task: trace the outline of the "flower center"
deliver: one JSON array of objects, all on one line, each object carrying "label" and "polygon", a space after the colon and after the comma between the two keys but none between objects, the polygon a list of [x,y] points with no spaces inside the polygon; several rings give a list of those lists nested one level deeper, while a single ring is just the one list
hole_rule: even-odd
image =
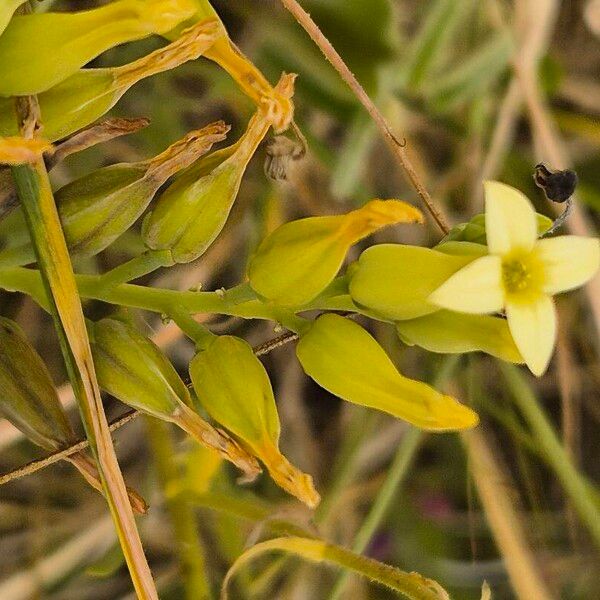
[{"label": "flower center", "polygon": [[522,260],[517,260],[513,259],[503,263],[502,268],[502,276],[504,285],[507,292],[512,293],[517,293],[526,291],[532,285],[532,274],[528,264]]}]

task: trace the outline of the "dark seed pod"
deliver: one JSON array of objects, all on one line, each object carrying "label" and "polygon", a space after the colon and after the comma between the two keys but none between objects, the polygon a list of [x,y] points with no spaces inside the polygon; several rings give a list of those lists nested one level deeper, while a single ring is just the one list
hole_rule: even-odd
[{"label": "dark seed pod", "polygon": [[543,189],[547,198],[553,202],[562,203],[568,200],[573,194],[578,182],[578,178],[576,172],[570,169],[564,170],[550,170],[542,163],[535,166],[534,179],[537,186]]}]

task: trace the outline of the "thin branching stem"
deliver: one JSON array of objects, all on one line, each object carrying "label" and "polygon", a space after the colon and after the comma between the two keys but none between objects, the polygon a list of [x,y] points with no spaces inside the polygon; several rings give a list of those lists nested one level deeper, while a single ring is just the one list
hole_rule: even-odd
[{"label": "thin branching stem", "polygon": [[431,215],[442,232],[446,234],[450,231],[450,227],[442,211],[436,204],[417,174],[406,150],[406,140],[400,142],[394,134],[386,120],[336,50],[309,15],[296,0],[280,0],[284,7],[288,10],[307,33],[339,74],[372,118],[389,146],[395,158]]}]

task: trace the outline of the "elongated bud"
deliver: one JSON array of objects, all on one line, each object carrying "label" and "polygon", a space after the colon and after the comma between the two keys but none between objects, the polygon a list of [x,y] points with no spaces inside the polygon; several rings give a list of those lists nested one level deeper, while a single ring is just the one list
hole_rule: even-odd
[{"label": "elongated bud", "polygon": [[159,188],[170,176],[186,167],[211,148],[213,144],[224,139],[229,128],[220,122],[189,133],[162,153],[149,161],[129,164],[124,163],[102,168],[68,184],[56,192],[55,197],[63,229],[70,251],[78,256],[93,256],[107,247],[131,226],[145,210]]},{"label": "elongated bud", "polygon": [[0,401],[0,412],[30,439],[39,446],[51,451],[59,450],[71,444],[74,440],[74,434],[60,403],[49,372],[39,355],[29,343],[20,327],[12,320],[0,316],[0,387],[2,391],[2,397]]},{"label": "elongated bud", "polygon": [[214,420],[218,422],[264,463],[274,481],[284,489],[311,507],[315,507],[321,500],[313,485],[311,477],[298,470],[279,451],[280,422],[269,378],[261,362],[254,354],[251,347],[242,339],[231,336],[219,336],[212,341],[208,348],[198,353],[190,363],[190,375],[197,395],[202,405]]},{"label": "elongated bud", "polygon": [[[205,52],[205,57],[215,62],[229,74],[243,91],[260,107],[269,112],[272,116],[274,129],[276,133],[282,132],[288,128],[293,118],[294,110],[291,95],[277,86],[273,87],[258,68],[246,57],[230,38],[218,15],[208,0],[194,0],[196,7],[196,13],[191,20],[217,19],[219,23],[219,35],[214,44]],[[181,26],[167,33],[164,36],[172,40]]]},{"label": "elongated bud", "polygon": [[[238,192],[242,178],[248,163],[271,125],[271,117],[260,110],[252,117],[243,138],[237,143],[233,154],[208,173],[196,179],[186,175],[172,184],[160,197],[155,207],[145,220],[143,230],[144,241],[149,248],[156,250],[171,250],[174,261],[180,263],[190,262],[203,254],[216,238],[224,227]],[[283,76],[280,83],[284,88],[290,81],[289,76]]]},{"label": "elongated bud", "polygon": [[461,353],[481,351],[506,361],[516,363],[524,363],[510,333],[506,319],[488,315],[477,315],[440,310],[436,312],[414,319],[396,322],[396,329],[401,340],[410,345],[417,345],[431,352],[444,353]]},{"label": "elongated bud", "polygon": [[425,430],[441,432],[471,428],[479,422],[477,414],[451,397],[443,394],[422,382],[409,379],[400,374],[388,356],[374,338],[355,322],[334,314],[326,314],[319,317],[308,331],[301,338],[297,346],[297,355],[305,372],[321,386],[339,397],[352,403],[386,412]]},{"label": "elongated bud", "polygon": [[11,165],[17,165],[34,162],[39,159],[42,154],[52,150],[52,146],[47,140],[41,139],[26,139],[16,136],[11,137],[0,137],[0,164]]},{"label": "elongated bud", "polygon": [[356,304],[366,308],[374,315],[385,320],[398,320],[411,319],[435,312],[440,309],[426,301],[428,296],[453,274],[478,256],[474,255],[451,255],[422,247],[394,244],[381,244],[369,248],[362,253],[357,264],[353,266],[349,287],[350,295]]},{"label": "elongated bud", "polygon": [[133,326],[118,320],[108,318],[91,325],[92,348],[96,370],[100,387],[128,405],[150,415],[176,424],[204,445],[217,451],[225,458],[240,468],[248,479],[254,478],[260,471],[257,461],[227,435],[206,422],[191,408],[192,402],[187,388],[171,364],[156,345],[137,331]]},{"label": "elongated bud", "polygon": [[[149,119],[143,118],[125,119],[121,118],[108,119],[82,131],[47,151],[44,158],[48,170],[52,169],[60,162],[70,155],[84,150],[93,146],[139,130],[149,124]],[[13,178],[10,168],[0,168],[0,220],[17,207],[19,203],[18,196],[14,187]]]},{"label": "elongated bud", "polygon": [[250,263],[248,272],[250,284],[257,293],[267,299],[282,305],[301,306],[316,297],[335,277],[342,265],[349,248],[357,242],[380,228],[391,224],[422,222],[423,218],[420,211],[408,204],[397,200],[382,200],[376,199],[345,215],[306,218],[290,222],[281,226],[263,240]]},{"label": "elongated bud", "polygon": [[[0,414],[26,435],[31,441],[49,451],[58,451],[75,443],[75,436],[58,396],[50,375],[40,356],[30,344],[19,326],[12,320],[0,316]],[[103,489],[98,471],[94,463],[84,453],[80,452],[64,458],[77,468],[91,486],[102,493]],[[140,514],[146,513],[147,506],[144,500],[134,491],[128,488],[129,497],[133,509]]]},{"label": "elongated bud", "polygon": [[[133,85],[143,79],[174,68],[188,61],[198,58],[213,42],[217,34],[218,26],[217,21],[213,20],[200,23],[182,33],[180,38],[167,46],[157,50],[129,64],[120,67],[81,69],[56,86],[38,95],[38,99],[43,117],[43,135],[52,141],[61,139],[85,127],[108,112]],[[0,99],[0,135],[17,134],[17,121],[14,109],[14,102],[10,99]]]},{"label": "elongated bud", "polygon": [[143,38],[154,33],[164,33],[194,14],[193,0],[118,0],[100,8],[73,13],[37,13],[14,16],[0,38],[0,96],[23,96],[41,93],[63,81],[84,65],[106,50],[122,43]]},{"label": "elongated bud", "polygon": [[0,35],[2,33],[10,21],[14,13],[19,6],[25,3],[26,0],[4,0],[0,5]]}]

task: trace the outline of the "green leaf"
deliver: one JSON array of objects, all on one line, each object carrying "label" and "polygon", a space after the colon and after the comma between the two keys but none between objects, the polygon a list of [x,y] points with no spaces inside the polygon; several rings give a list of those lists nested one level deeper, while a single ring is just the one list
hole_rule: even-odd
[{"label": "green leaf", "polygon": [[427,3],[427,13],[419,30],[410,42],[399,83],[402,87],[415,88],[419,87],[439,64],[446,59],[450,43],[474,5],[473,0],[457,2],[456,0],[438,0]]},{"label": "green leaf", "polygon": [[483,46],[474,50],[470,56],[461,61],[460,65],[448,71],[448,75],[439,77],[428,85],[425,92],[427,98],[435,110],[441,112],[449,112],[472,100],[490,88],[508,68],[514,49],[514,45],[511,35],[505,32],[500,32]]}]

